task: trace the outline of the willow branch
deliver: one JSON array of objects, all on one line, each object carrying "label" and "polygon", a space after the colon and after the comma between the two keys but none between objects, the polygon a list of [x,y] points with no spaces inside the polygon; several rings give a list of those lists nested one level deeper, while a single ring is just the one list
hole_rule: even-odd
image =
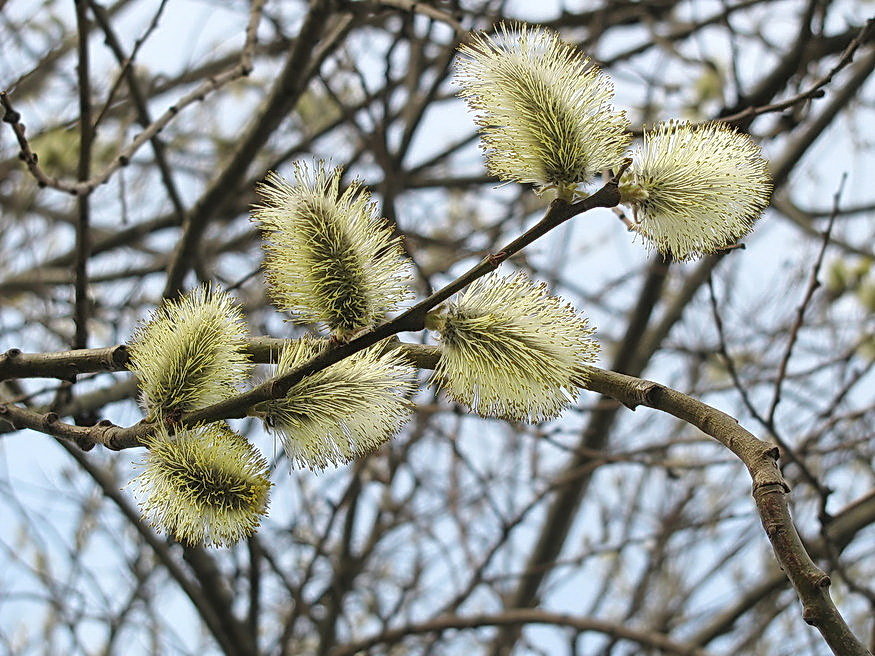
[{"label": "willow branch", "polygon": [[440,633],[452,630],[476,629],[486,627],[532,624],[543,624],[568,627],[581,632],[595,632],[632,642],[651,649],[658,649],[661,653],[674,656],[707,656],[708,652],[700,648],[675,641],[658,632],[633,629],[618,623],[536,609],[512,609],[498,613],[463,616],[449,615],[385,631],[368,639],[336,647],[329,652],[329,656],[351,656],[362,653],[375,646],[396,644],[410,636]]},{"label": "willow branch", "polygon": [[[75,3],[78,38],[77,52],[78,56],[77,70],[79,99],[79,120],[80,146],[77,175],[79,181],[86,181],[90,175],[92,156],[92,147],[96,132],[92,123],[90,64],[88,45],[89,35],[89,24],[86,5],[83,0],[79,0]],[[74,269],[74,315],[75,333],[73,344],[74,348],[86,348],[88,340],[89,303],[88,294],[88,271],[87,266],[90,255],[90,200],[87,194],[78,196],[77,203],[76,244],[76,259]]]},{"label": "willow branch", "polygon": [[69,193],[75,196],[86,195],[105,182],[120,168],[127,165],[138,150],[162,131],[183,109],[196,102],[202,101],[210,94],[236,80],[249,75],[252,69],[252,58],[255,47],[255,30],[253,26],[260,14],[262,2],[256,1],[246,31],[246,41],[237,64],[228,70],[204,80],[191,91],[180,98],[122,149],[102,171],[86,180],[78,181],[71,181],[48,175],[40,166],[38,155],[34,152],[26,135],[26,129],[19,112],[15,110],[6,92],[0,92],[0,103],[5,111],[3,120],[11,125],[20,149],[19,156],[40,187],[48,187]]},{"label": "willow branch", "polygon": [[[594,367],[588,367],[580,373],[583,388],[612,397],[631,409],[646,406],[672,415],[698,428],[734,453],[747,468],[753,484],[752,492],[763,526],[778,560],[794,588],[803,606],[802,616],[805,621],[818,629],[835,654],[843,656],[870,656],[869,652],[850,630],[829,595],[830,578],[816,566],[804,547],[790,516],[788,499],[789,489],[778,467],[779,449],[772,444],[759,439],[738,424],[734,418],[700,401],[658,383]],[[125,431],[104,421],[93,427],[72,426],[59,421],[52,412],[45,415],[10,404],[2,404],[0,408],[0,420],[4,419],[18,428],[29,428],[69,440],[90,439],[113,448],[124,448],[138,443],[118,443],[118,431]],[[411,361],[423,368],[435,368],[440,351],[438,347],[399,344]],[[266,360],[281,340],[259,340],[252,350]]]},{"label": "willow branch", "polygon": [[668,413],[698,428],[733,452],[746,466],[753,482],[753,496],[764,528],[781,567],[785,571],[803,606],[802,617],[809,624],[818,629],[836,656],[871,656],[869,650],[857,639],[844,620],[829,595],[830,577],[816,566],[804,547],[790,516],[788,499],[789,489],[778,467],[779,450],[776,446],[761,440],[740,426],[734,418],[702,402],[660,384],[613,372],[591,369],[587,388],[610,396],[631,408],[643,405]]}]

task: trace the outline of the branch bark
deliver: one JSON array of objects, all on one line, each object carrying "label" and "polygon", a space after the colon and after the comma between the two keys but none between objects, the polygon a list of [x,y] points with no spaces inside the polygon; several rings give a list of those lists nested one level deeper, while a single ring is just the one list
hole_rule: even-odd
[{"label": "branch bark", "polygon": [[[802,618],[820,631],[836,656],[871,656],[870,652],[848,627],[829,595],[830,578],[812,560],[805,548],[791,518],[789,507],[789,488],[778,467],[779,451],[774,444],[761,440],[739,425],[734,418],[715,408],[673,389],[652,381],[588,366],[581,373],[581,387],[612,397],[632,410],[642,406],[665,412],[694,426],[727,448],[745,465],[752,480],[752,494],[764,529],[777,559],[792,584],[803,607]],[[66,439],[94,438],[93,431],[108,430],[105,422],[91,428],[64,424],[52,413],[44,415],[9,404],[1,404],[0,417],[18,428],[28,428]],[[412,361],[421,368],[433,369],[439,357],[439,348],[398,343]],[[258,361],[267,362],[282,340],[262,339],[251,342],[250,351]],[[114,350],[96,349],[105,359],[99,358],[87,351],[67,352],[100,366],[106,366],[106,354]],[[54,366],[60,356],[45,359]]]}]

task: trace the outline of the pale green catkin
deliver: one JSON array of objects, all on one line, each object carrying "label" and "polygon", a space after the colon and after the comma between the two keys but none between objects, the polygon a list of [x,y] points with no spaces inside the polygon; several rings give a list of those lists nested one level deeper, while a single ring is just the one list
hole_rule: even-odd
[{"label": "pale green catkin", "polygon": [[462,88],[460,94],[473,110],[481,135],[489,172],[502,180],[533,184],[540,190],[554,188],[567,198],[579,186],[601,171],[615,167],[621,160],[629,141],[627,116],[612,105],[613,82],[576,49],[549,30],[522,26],[513,29],[501,24],[494,35],[478,34],[460,48],[461,58],[456,78]]},{"label": "pale green catkin", "polygon": [[411,294],[409,287],[410,267],[400,242],[385,219],[379,217],[369,194],[356,180],[340,193],[341,169],[328,170],[320,162],[312,173],[304,164],[295,167],[295,184],[291,185],[272,172],[257,190],[263,202],[253,209],[253,219],[259,223],[263,233],[264,265],[272,299],[279,309],[292,313],[297,320],[322,324],[341,337],[347,337],[382,320],[386,312],[394,309]]},{"label": "pale green catkin", "polygon": [[724,123],[714,122],[698,125],[670,121],[645,131],[643,144],[634,151],[632,165],[624,176],[620,186],[622,201],[633,209],[637,230],[661,252],[671,254],[675,259],[686,260],[731,246],[751,230],[754,222],[768,206],[772,187],[767,164],[758,146],[749,136],[737,132]]},{"label": "pale green catkin", "polygon": [[201,287],[176,300],[164,301],[148,320],[137,328],[129,345],[130,359],[129,367],[138,377],[141,404],[152,418],[176,414],[201,408],[234,395],[248,376],[251,365],[245,352],[247,332],[245,321],[239,308],[228,294],[219,290]]},{"label": "pale green catkin", "polygon": [[[377,448],[392,437],[407,419],[411,411],[411,404],[407,397],[414,392],[415,368],[396,350],[383,350],[383,345],[379,344],[360,351],[324,369],[307,376],[293,386],[284,397],[259,404],[252,413],[263,417],[270,428],[277,433],[288,456],[294,464],[314,469],[346,463]],[[289,344],[282,352],[277,367],[277,376],[296,368],[318,354],[325,345],[324,340],[302,339]]]},{"label": "pale green catkin", "polygon": [[545,284],[535,284],[521,273],[505,277],[492,273],[476,281],[455,301],[449,304],[445,313],[431,319],[430,326],[441,333],[442,354],[432,379],[454,400],[470,406],[477,414],[524,421],[539,421],[554,418],[575,399],[582,377],[582,367],[595,361],[599,349],[586,320],[561,298],[548,294]]},{"label": "pale green catkin", "polygon": [[143,472],[131,482],[141,500],[141,508],[145,518],[158,529],[189,545],[230,546],[254,533],[267,511],[269,487],[267,462],[254,446],[223,424],[211,424],[190,429],[181,429],[171,437],[159,426],[159,433],[149,441]]}]

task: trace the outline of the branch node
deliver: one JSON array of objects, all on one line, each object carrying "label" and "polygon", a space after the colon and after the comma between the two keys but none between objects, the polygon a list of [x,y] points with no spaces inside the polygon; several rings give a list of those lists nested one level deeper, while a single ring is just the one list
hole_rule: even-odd
[{"label": "branch node", "polygon": [[809,605],[804,607],[802,615],[804,621],[808,624],[812,626],[817,626],[820,624],[821,618],[820,614],[817,608]]},{"label": "branch node", "polygon": [[21,118],[21,114],[16,110],[12,109],[11,104],[10,106],[6,100],[6,96],[5,91],[2,96],[5,112],[1,121],[13,124],[19,123]]},{"label": "branch node", "polygon": [[507,259],[507,253],[503,250],[495,253],[491,253],[487,255],[485,259],[491,267],[496,268],[503,262]]},{"label": "branch node", "polygon": [[110,364],[122,366],[126,365],[129,361],[129,352],[127,347],[125,344],[121,344],[112,349],[110,355],[109,360]]},{"label": "branch node", "polygon": [[94,441],[81,437],[78,437],[74,439],[76,444],[82,451],[86,452],[92,450],[96,446]]},{"label": "branch node", "polygon": [[657,383],[650,381],[644,381],[644,384],[640,386],[640,391],[643,402],[648,405],[654,404],[656,400],[656,396],[663,388],[663,386]]},{"label": "branch node", "polygon": [[771,539],[780,534],[784,532],[784,528],[780,522],[771,522],[764,527],[769,538]]}]

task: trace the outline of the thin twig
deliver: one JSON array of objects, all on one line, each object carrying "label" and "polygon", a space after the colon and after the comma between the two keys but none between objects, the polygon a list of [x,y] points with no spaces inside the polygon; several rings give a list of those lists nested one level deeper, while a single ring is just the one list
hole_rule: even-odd
[{"label": "thin twig", "polygon": [[[129,57],[124,54],[120,41],[112,28],[108,11],[93,0],[88,0],[97,22],[104,34],[106,43],[113,52],[121,68],[119,75],[120,79],[125,79],[137,114],[137,120],[145,130],[152,122],[147,100],[132,65],[136,56],[136,50],[146,37],[140,39]],[[185,209],[165,155],[165,146],[157,133],[150,140],[158,169],[163,183],[179,221],[183,220]],[[157,25],[157,21],[164,3],[161,4],[147,33]],[[105,106],[109,107],[109,100]]]},{"label": "thin twig", "polygon": [[[820,249],[811,271],[809,282],[800,305],[797,310],[795,320],[790,329],[787,345],[778,369],[773,396],[767,415],[767,421],[769,425],[774,425],[776,411],[781,399],[782,387],[785,378],[788,365],[800,330],[803,324],[805,313],[816,289],[820,286],[818,276],[830,238],[837,212],[837,210],[831,213],[827,226],[822,234],[822,241]],[[842,177],[839,187],[834,196],[834,207],[838,206],[841,194],[847,177],[847,172]]]},{"label": "thin twig", "polygon": [[[475,280],[494,270],[503,262],[554,228],[577,215],[598,207],[614,207],[619,201],[618,180],[630,163],[627,159],[608,183],[592,195],[574,203],[569,203],[560,199],[554,200],[543,218],[495,254],[491,254],[459,277],[397,317],[370,330],[349,342],[335,345],[290,372],[271,379],[246,392],[232,398],[184,415],[180,420],[184,426],[245,415],[249,409],[258,403],[285,395],[290,388],[302,379],[386,338],[402,332],[423,330],[428,312]],[[15,349],[10,350],[0,356],[0,376],[9,378],[11,373],[22,370],[25,360],[43,360],[46,368],[60,374],[73,375],[87,361],[102,367],[120,366],[126,362],[127,356],[123,345],[81,353],[72,362],[63,355],[41,354],[30,357]],[[83,429],[92,431],[91,440],[114,450],[141,445],[143,440],[154,428],[143,422],[123,429],[101,421],[97,426]],[[48,421],[32,412],[30,416],[16,415],[24,427],[71,439],[80,438],[82,427],[61,425],[55,413]],[[18,411],[9,405],[9,412]]]},{"label": "thin twig", "polygon": [[[808,466],[804,459],[782,435],[775,422],[776,399],[780,401],[780,388],[786,377],[786,370],[798,330],[801,326],[805,309],[819,283],[817,277],[835,217],[834,213],[826,230],[823,234],[823,243],[813,270],[811,280],[804,299],[797,313],[797,317],[791,330],[789,343],[775,381],[775,394],[768,414],[764,415],[757,410],[740,378],[733,359],[729,353],[722,320],[717,303],[712,281],[709,276],[708,282],[712,312],[719,342],[719,351],[723,359],[734,386],[751,415],[773,438],[789,461],[798,467],[804,479],[819,494],[821,509],[820,516],[823,525],[829,519],[825,507],[832,490],[822,484]],[[842,176],[842,187],[846,176]]]},{"label": "thin twig", "polygon": [[[40,187],[49,187],[77,196],[89,193],[98,186],[106,182],[120,168],[129,164],[132,157],[142,146],[160,132],[184,109],[193,103],[203,101],[210,94],[230,83],[251,73],[253,52],[255,47],[255,31],[252,19],[246,28],[247,42],[242,51],[239,62],[229,70],[203,81],[194,89],[180,98],[130,142],[128,146],[120,150],[108,165],[99,173],[86,180],[73,182],[49,175],[40,166],[37,155],[33,150],[27,138],[25,125],[21,121],[21,114],[14,108],[6,91],[0,91],[0,105],[6,111],[3,120],[11,125],[20,149],[20,157]],[[253,0],[253,8],[260,8],[265,0]],[[259,16],[260,12],[252,11],[251,16]]]},{"label": "thin twig", "polygon": [[[77,67],[80,117],[79,122],[80,146],[77,176],[79,181],[86,181],[90,176],[92,146],[94,139],[90,94],[89,55],[88,51],[89,29],[85,0],[77,0],[75,4],[78,35],[78,63]],[[78,218],[76,232],[75,287],[75,306],[74,313],[75,333],[73,347],[79,349],[87,347],[89,310],[87,265],[90,254],[90,214],[88,194],[82,194],[77,199]]]},{"label": "thin twig", "polygon": [[719,352],[723,360],[734,386],[748,411],[755,418],[764,426],[768,423],[753,404],[745,386],[741,382],[734,360],[729,354],[721,316],[717,302],[712,276],[709,274],[707,283],[712,313],[718,336]]},{"label": "thin twig", "polygon": [[345,9],[353,11],[365,11],[374,12],[386,9],[392,9],[421,14],[439,22],[444,23],[460,34],[465,33],[465,29],[456,17],[450,13],[437,8],[428,3],[415,0],[364,0],[366,1],[349,2],[345,3]]},{"label": "thin twig", "polygon": [[[130,54],[119,61],[121,67],[111,87],[101,111],[95,120],[95,127],[100,124],[113,105],[115,94],[121,84],[122,80],[128,77],[128,72],[132,67],[141,48],[158,26],[161,17],[169,0],[161,0],[161,1],[144,33],[136,40]],[[90,6],[101,26],[110,24],[111,17],[108,10],[92,0],[89,0]]]},{"label": "thin twig", "polygon": [[447,615],[390,629],[366,639],[336,646],[329,652],[330,656],[353,656],[357,654],[370,653],[372,648],[381,645],[391,646],[400,644],[406,637],[427,634],[441,634],[445,632],[488,627],[540,624],[562,626],[581,632],[594,632],[631,642],[647,649],[671,656],[707,656],[708,652],[696,646],[677,642],[656,631],[637,630],[622,623],[552,612],[540,609],[509,609],[493,614]]},{"label": "thin twig", "polygon": [[750,106],[741,111],[731,115],[720,117],[720,121],[731,123],[737,123],[760,115],[782,111],[807,100],[824,97],[824,89],[837,74],[851,63],[854,55],[861,45],[867,41],[875,26],[875,19],[870,18],[860,30],[858,34],[843,51],[837,63],[824,75],[816,80],[805,90],[782,101],[761,106]]},{"label": "thin twig", "polygon": [[[312,3],[311,8],[287,57],[284,67],[259,113],[251,120],[234,151],[195,204],[188,212],[183,223],[183,232],[168,265],[163,297],[175,297],[183,288],[184,279],[197,259],[197,252],[202,236],[210,221],[234,193],[244,179],[247,170],[264,144],[294,105],[324,60],[333,50],[351,26],[351,20],[340,20],[334,31],[326,36],[326,25],[331,17],[330,3]],[[258,21],[263,0],[254,0],[246,33],[247,44],[243,49],[240,66],[250,71],[252,53],[255,47]]]}]

